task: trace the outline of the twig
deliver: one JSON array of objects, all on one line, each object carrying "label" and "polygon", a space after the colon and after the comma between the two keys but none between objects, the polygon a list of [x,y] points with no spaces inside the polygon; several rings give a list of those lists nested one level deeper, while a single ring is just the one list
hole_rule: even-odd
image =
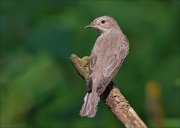
[{"label": "twig", "polygon": [[[102,92],[101,98],[105,103],[106,105],[115,116],[122,124],[123,125],[127,128],[147,128],[147,127],[144,123],[139,117],[132,107],[130,105],[123,95],[122,95],[120,91],[117,87],[113,82],[111,82],[103,93]],[[88,57],[79,58],[77,55],[73,54],[70,57],[71,62],[72,62],[75,67],[77,71],[83,79],[87,79],[88,73],[88,71],[87,67],[85,67],[84,63],[87,63],[84,61],[88,61],[87,58]]]}]

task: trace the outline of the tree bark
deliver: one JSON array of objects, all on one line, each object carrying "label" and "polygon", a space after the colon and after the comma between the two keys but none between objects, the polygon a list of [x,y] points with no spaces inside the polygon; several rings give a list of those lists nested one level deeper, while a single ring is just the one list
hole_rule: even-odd
[{"label": "tree bark", "polygon": [[[124,126],[127,128],[147,128],[147,127],[143,121],[142,121],[134,110],[130,105],[123,95],[122,95],[120,91],[117,87],[113,82],[110,82],[105,91],[101,94],[101,98],[109,109],[122,124]],[[83,79],[87,79],[88,75],[88,70],[87,65],[88,61],[88,57],[86,56],[82,58],[80,58],[74,54],[73,53],[70,57],[70,59],[77,71]]]}]

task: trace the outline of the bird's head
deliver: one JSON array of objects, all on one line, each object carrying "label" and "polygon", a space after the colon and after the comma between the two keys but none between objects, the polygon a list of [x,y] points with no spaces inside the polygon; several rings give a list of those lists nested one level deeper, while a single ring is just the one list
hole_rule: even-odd
[{"label": "bird's head", "polygon": [[115,26],[118,26],[117,22],[112,18],[108,16],[102,16],[100,17],[99,17],[93,20],[90,25],[89,25],[84,28],[93,28],[101,32],[101,33],[106,32],[110,30],[112,30],[110,29],[115,27],[118,28]]}]

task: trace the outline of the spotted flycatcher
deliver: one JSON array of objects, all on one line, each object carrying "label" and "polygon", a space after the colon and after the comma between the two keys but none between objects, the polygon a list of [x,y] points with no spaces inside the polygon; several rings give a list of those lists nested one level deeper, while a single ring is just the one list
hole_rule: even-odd
[{"label": "spotted flycatcher", "polygon": [[80,112],[80,116],[94,117],[96,113],[97,109],[98,102],[100,101],[100,95],[103,93],[107,86],[112,80],[115,76],[122,64],[129,51],[129,45],[128,41],[126,37],[122,32],[116,21],[112,18],[108,16],[102,16],[97,18],[89,25],[85,27],[88,27],[93,28],[99,31],[100,35],[98,36],[93,48],[91,52],[90,59],[88,67],[89,67],[89,75],[87,80],[88,88],[88,92],[84,98],[84,103]]}]

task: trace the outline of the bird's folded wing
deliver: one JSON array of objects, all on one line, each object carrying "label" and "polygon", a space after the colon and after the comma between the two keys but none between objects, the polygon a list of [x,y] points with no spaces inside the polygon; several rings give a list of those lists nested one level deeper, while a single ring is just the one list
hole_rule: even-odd
[{"label": "bird's folded wing", "polygon": [[119,53],[112,55],[108,56],[107,61],[107,63],[105,65],[103,74],[104,78],[107,82],[110,82],[115,76],[123,62],[127,54],[127,51],[125,47],[123,47],[118,51],[120,51]]},{"label": "bird's folded wing", "polygon": [[92,83],[93,85],[92,81],[92,77],[94,68],[97,60],[97,56],[95,55],[91,55],[91,57],[89,63],[89,75],[87,80],[88,88],[89,86],[89,91],[91,91],[92,87]]}]

